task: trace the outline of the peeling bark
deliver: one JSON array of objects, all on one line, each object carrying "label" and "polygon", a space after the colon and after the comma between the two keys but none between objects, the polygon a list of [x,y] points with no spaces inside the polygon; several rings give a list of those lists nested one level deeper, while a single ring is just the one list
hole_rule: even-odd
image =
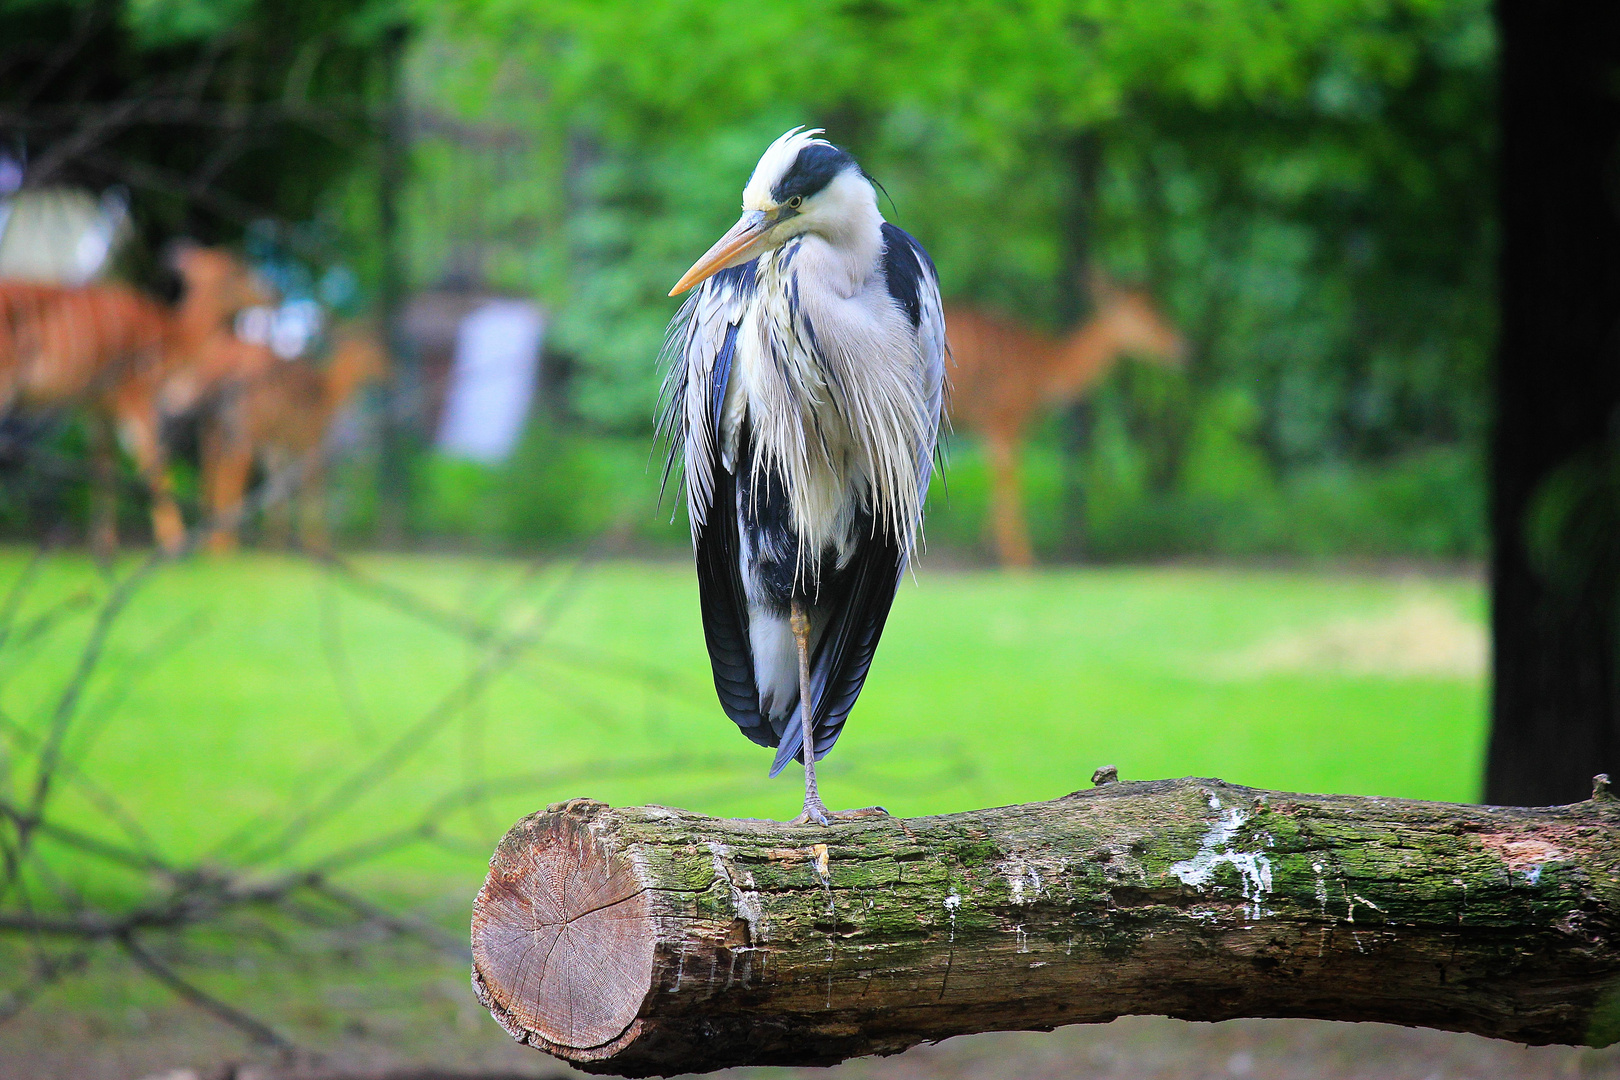
[{"label": "peeling bark", "polygon": [[1620,1038],[1620,801],[1601,790],[1589,802],[1554,808],[1500,808],[1260,791],[1208,779],[1106,784],[1054,801],[927,818],[839,821],[829,828],[713,818],[657,807],[618,809],[579,799],[524,818],[499,845],[473,911],[474,984],[481,1000],[514,1037],[590,1070],[638,1077],[746,1064],[825,1064],[976,1031],[1039,1029],[1147,1012],[1208,1021],[1246,1016],[1379,1021],[1463,1031],[1524,1042],[1605,1045]]}]

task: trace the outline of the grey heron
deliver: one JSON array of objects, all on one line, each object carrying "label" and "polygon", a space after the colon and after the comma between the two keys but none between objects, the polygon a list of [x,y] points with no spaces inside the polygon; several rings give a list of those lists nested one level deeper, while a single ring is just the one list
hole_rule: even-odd
[{"label": "grey heron", "polygon": [[743,191],[743,216],[675,284],[672,297],[697,286],[669,325],[662,433],[671,443],[666,479],[680,457],[696,556],[702,619],[718,697],[725,712],[754,743],[777,748],[771,777],[797,757],[805,767],[804,820],[826,825],[830,817],[817,791],[814,763],[832,749],[864,682],[904,569],[918,544],[940,422],[947,348],[936,270],[918,241],[881,217],[873,184],[851,155],[810,130],[795,127],[768,146]]}]

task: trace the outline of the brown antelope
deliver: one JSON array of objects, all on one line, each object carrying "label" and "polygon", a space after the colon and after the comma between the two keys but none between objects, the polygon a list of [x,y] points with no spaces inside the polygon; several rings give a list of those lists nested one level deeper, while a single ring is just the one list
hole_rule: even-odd
[{"label": "brown antelope", "polygon": [[1003,565],[1024,567],[1034,562],[1021,494],[1022,453],[1031,420],[1046,407],[1079,398],[1100,382],[1123,356],[1136,355],[1165,364],[1179,363],[1183,341],[1146,292],[1114,286],[1099,274],[1091,275],[1091,292],[1095,307],[1093,315],[1060,340],[1007,319],[962,305],[946,304],[946,320],[954,364],[950,405],[954,423],[982,437],[991,469],[991,525],[998,558]]},{"label": "brown antelope", "polygon": [[297,504],[302,542],[315,549],[325,548],[324,483],[324,446],[332,424],[363,385],[387,377],[387,358],[375,332],[353,326],[336,331],[327,363],[321,368],[305,360],[283,361],[224,396],[203,437],[203,482],[211,523],[209,547],[219,553],[236,549],[248,480],[256,461],[269,479],[284,475],[297,494],[276,504],[278,532],[285,535],[294,500]]},{"label": "brown antelope", "polygon": [[68,290],[66,286],[18,280],[0,280],[0,417],[8,413],[16,396],[21,349],[31,342],[33,325],[44,308],[60,299]]},{"label": "brown antelope", "polygon": [[117,546],[114,491],[114,435],[134,457],[143,481],[151,491],[153,530],[165,551],[177,551],[184,541],[183,521],[174,500],[162,430],[164,420],[189,412],[228,379],[252,374],[220,363],[223,358],[250,359],[219,346],[232,335],[230,324],[237,311],[268,299],[256,277],[234,256],[221,250],[185,246],[173,258],[186,288],[179,306],[171,309],[121,284],[100,284],[66,287],[23,282],[0,282],[0,415],[14,408],[34,409],[83,404],[91,410],[93,479],[96,491],[91,544],[104,555]]}]

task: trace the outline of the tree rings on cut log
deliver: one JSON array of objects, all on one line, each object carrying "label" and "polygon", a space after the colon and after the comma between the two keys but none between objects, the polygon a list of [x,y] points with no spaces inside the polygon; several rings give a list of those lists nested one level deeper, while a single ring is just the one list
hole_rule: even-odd
[{"label": "tree rings on cut log", "polygon": [[600,804],[577,800],[526,819],[509,833],[492,857],[490,872],[477,900],[472,928],[473,984],[480,1000],[516,1039],[577,1061],[609,1056],[634,1039],[641,1029],[637,1014],[652,982],[655,934],[646,893],[633,866],[599,842],[587,823]]}]

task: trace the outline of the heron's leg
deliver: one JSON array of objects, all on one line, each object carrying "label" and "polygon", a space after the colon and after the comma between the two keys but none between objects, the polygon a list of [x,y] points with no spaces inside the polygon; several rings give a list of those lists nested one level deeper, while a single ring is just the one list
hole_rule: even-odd
[{"label": "heron's leg", "polygon": [[810,628],[808,616],[800,600],[796,597],[791,600],[790,625],[797,646],[803,755],[805,770],[805,796],[803,812],[797,820],[802,823],[814,822],[824,826],[829,824],[829,815],[819,796],[815,776],[812,701],[809,667],[809,650]]}]

